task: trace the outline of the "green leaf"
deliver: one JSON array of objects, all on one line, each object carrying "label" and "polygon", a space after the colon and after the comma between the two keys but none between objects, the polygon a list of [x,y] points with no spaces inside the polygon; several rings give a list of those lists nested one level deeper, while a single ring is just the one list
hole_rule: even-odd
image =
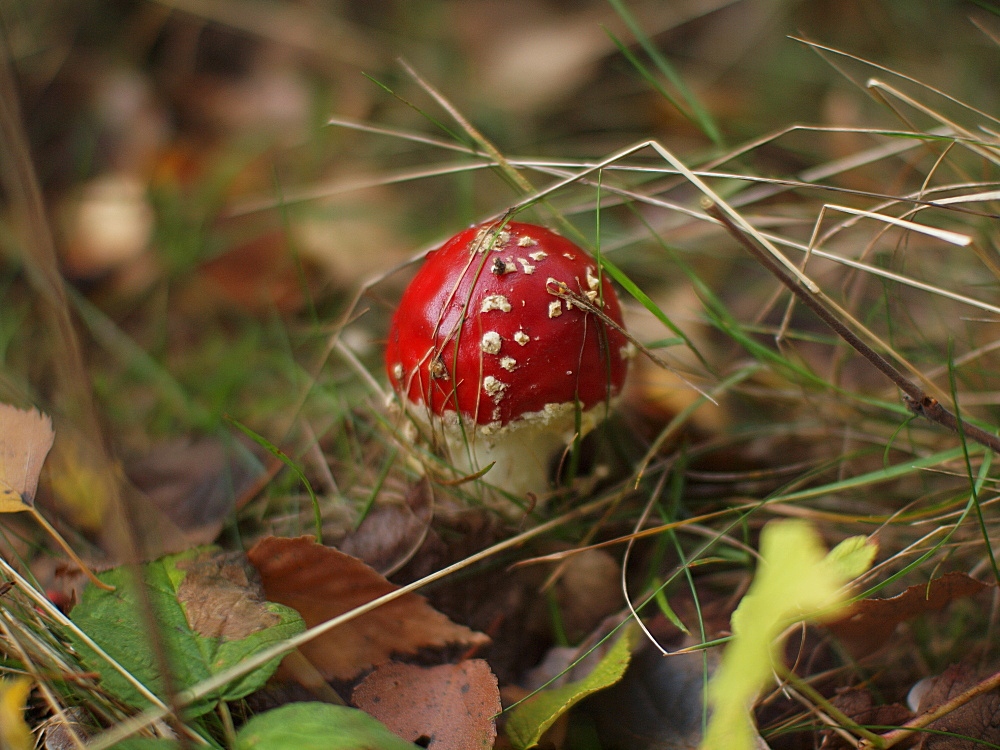
[{"label": "green leaf", "polygon": [[778,659],[779,637],[786,628],[798,621],[832,617],[845,606],[847,594],[845,585],[869,568],[876,552],[876,546],[863,537],[854,537],[843,542],[826,555],[819,535],[810,524],[800,521],[782,521],[769,523],[762,531],[760,544],[761,562],[752,584],[732,617],[732,639],[723,656],[721,664],[709,686],[709,697],[713,710],[702,746],[702,750],[750,750],[754,747],[751,710],[758,693],[771,679],[774,661]]},{"label": "green leaf", "polygon": [[413,750],[415,746],[394,734],[383,725],[360,710],[324,703],[304,702],[289,704],[253,717],[238,732],[235,750],[360,750]]},{"label": "green leaf", "polygon": [[[305,630],[299,613],[285,606],[267,602],[249,585],[244,560],[202,548],[163,558],[141,566],[146,597],[137,596],[136,577],[125,568],[115,568],[100,575],[103,581],[117,586],[113,593],[88,586],[72,615],[73,621],[133,676],[166,702],[168,685],[175,691],[187,689],[252,655]],[[150,705],[132,683],[71,633],[67,633],[85,665],[100,675],[102,687],[126,703],[143,709]],[[237,700],[260,688],[278,666],[280,657],[211,693],[189,707],[191,717],[209,712],[219,700]],[[162,656],[156,653],[150,643],[148,619],[143,614],[144,597],[159,628]],[[164,665],[170,670],[169,680],[163,678]]]},{"label": "green leaf", "polygon": [[584,678],[555,689],[541,691],[520,703],[512,712],[506,726],[506,731],[514,747],[521,750],[535,746],[548,728],[564,713],[581,700],[591,694],[617,683],[623,676],[631,658],[631,650],[639,631],[633,624],[629,626],[591,673]]}]

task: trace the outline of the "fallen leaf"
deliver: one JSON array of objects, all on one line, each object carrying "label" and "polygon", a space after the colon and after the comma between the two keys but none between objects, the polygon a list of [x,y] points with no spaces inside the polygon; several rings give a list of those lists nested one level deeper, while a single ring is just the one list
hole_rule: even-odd
[{"label": "fallen leaf", "polygon": [[[89,739],[94,729],[91,715],[79,706],[64,707],[60,715],[54,715],[44,722],[39,728],[39,739],[35,746],[42,750],[80,750],[81,744]],[[118,744],[115,750],[128,750]]]},{"label": "fallen leaf", "polygon": [[75,528],[93,533],[107,531],[107,518],[111,508],[109,499],[115,494],[114,486],[121,478],[106,470],[106,463],[99,459],[98,450],[90,437],[72,426],[64,423],[47,464],[47,482],[61,516],[68,519]]},{"label": "fallen leaf", "polygon": [[[142,566],[141,571],[150,607],[155,611],[164,658],[171,671],[171,686],[177,690],[187,689],[245,659],[304,630],[301,618],[292,609],[261,599],[259,588],[238,585],[245,576],[234,572],[235,560],[203,549],[162,558]],[[121,665],[165,701],[168,697],[161,661],[150,642],[147,623],[136,595],[137,576],[124,566],[101,573],[101,579],[118,587],[113,593],[88,586],[70,618]],[[70,632],[70,640],[86,666],[100,675],[102,687],[129,705],[146,708],[150,703],[130,682]],[[276,659],[198,700],[189,707],[191,717],[211,711],[219,700],[237,700],[262,687],[281,661]],[[229,606],[223,609],[213,600],[218,593]]]},{"label": "fallen leaf", "polygon": [[53,444],[55,436],[50,417],[35,410],[24,410],[5,404],[0,404],[0,513],[29,512],[35,519],[94,584],[100,587],[105,586],[54,528],[35,507],[35,495],[41,468]]},{"label": "fallen leaf", "polygon": [[[361,561],[336,549],[315,543],[312,537],[286,538],[268,537],[259,541],[248,553],[249,560],[258,570],[268,599],[292,607],[301,614],[308,627],[318,625],[399,588]],[[488,636],[452,622],[416,594],[406,594],[372,611],[355,618],[305,644],[300,650],[328,679],[349,680],[370,667],[387,662],[393,653],[411,654],[424,647],[442,647],[449,644],[480,645],[489,641]]]},{"label": "fallen leaf", "polygon": [[45,459],[53,444],[54,434],[50,417],[35,410],[23,410],[7,404],[0,404],[0,513],[24,511],[33,506],[40,472]]},{"label": "fallen leaf", "polygon": [[[324,276],[341,288],[352,288],[393,265],[405,262],[412,252],[409,241],[405,236],[405,224],[386,220],[386,215],[378,216],[367,209],[375,202],[394,199],[391,186],[381,185],[377,176],[356,173],[342,181],[331,183],[324,182],[315,187],[322,192],[367,183],[367,187],[361,200],[342,193],[338,201],[340,209],[334,213],[314,212],[298,217],[291,228],[294,245],[303,257],[322,270]],[[269,191],[266,199],[273,205],[273,191]]]},{"label": "fallen leaf", "polygon": [[975,595],[992,587],[961,572],[951,572],[925,583],[913,585],[897,596],[884,599],[868,599],[855,603],[844,617],[826,625],[844,643],[856,658],[869,654],[883,645],[890,637],[900,623],[925,613],[940,611],[954,600]]},{"label": "fallen leaf", "polygon": [[397,735],[411,742],[420,742],[422,737],[429,741],[421,746],[436,750],[467,750],[492,748],[496,735],[495,717],[501,710],[497,680],[484,660],[468,660],[459,664],[428,667],[391,662],[379,667],[359,684],[352,695],[352,703],[384,724]]},{"label": "fallen leaf", "polygon": [[[995,690],[977,696],[928,725],[929,734],[924,735],[917,746],[922,750],[978,750],[983,747],[1000,745],[1000,694]],[[976,670],[964,664],[954,664],[933,680],[918,702],[918,715],[931,710],[977,685],[983,676]]]},{"label": "fallen leaf", "polygon": [[561,572],[555,584],[555,597],[558,604],[563,628],[569,643],[578,643],[607,617],[623,608],[625,604],[621,583],[621,569],[616,559],[606,551],[590,549],[571,556],[563,562]]},{"label": "fallen leaf", "polygon": [[280,624],[282,617],[268,608],[258,582],[250,580],[247,569],[240,559],[231,554],[217,555],[205,553],[193,558],[178,561],[176,568],[185,574],[177,590],[177,599],[183,605],[185,616],[192,630],[203,637],[226,641],[241,640],[267,628]]},{"label": "fallen leaf", "polygon": [[236,241],[230,249],[203,264],[201,273],[211,286],[213,296],[222,298],[239,307],[259,312],[276,309],[284,314],[300,310],[307,298],[301,281],[309,276],[297,268],[295,256],[289,249],[285,230],[272,230],[243,241]]},{"label": "fallen leaf", "polygon": [[414,745],[399,738],[370,716],[359,710],[342,706],[311,702],[296,702],[253,716],[238,732],[234,750],[414,750]]},{"label": "fallen leaf", "polygon": [[509,717],[506,727],[507,734],[515,748],[523,750],[537,745],[543,734],[568,710],[585,698],[618,682],[625,673],[630,661],[632,649],[639,632],[637,626],[629,625],[587,676],[553,689],[540,691],[514,707]]},{"label": "fallen leaf", "polygon": [[811,525],[800,521],[771,522],[762,530],[760,541],[761,562],[751,585],[732,617],[733,638],[723,654],[722,663],[708,687],[712,713],[701,747],[707,750],[751,750],[756,744],[751,708],[759,692],[772,677],[780,633],[794,622],[834,616],[846,595],[843,587],[871,565],[877,548],[862,537],[849,538],[825,555],[819,535]]},{"label": "fallen leaf", "polygon": [[30,729],[24,719],[25,706],[32,687],[32,680],[26,676],[17,678],[0,680],[0,748],[7,750],[32,750],[35,744]]},{"label": "fallen leaf", "polygon": [[429,480],[425,478],[411,488],[402,503],[382,503],[373,508],[354,532],[341,541],[337,546],[341,551],[365,562],[381,574],[387,576],[397,571],[410,560],[426,538],[433,513],[433,495]]},{"label": "fallen leaf", "polygon": [[[913,714],[907,707],[897,703],[889,704],[877,704],[869,690],[857,688],[840,692],[829,701],[847,716],[862,726],[898,726],[913,718]],[[852,746],[837,732],[826,729],[821,732],[823,740],[819,750],[849,750]],[[910,745],[900,745],[905,748]]]},{"label": "fallen leaf", "polygon": [[224,442],[218,439],[202,438],[195,440],[174,440],[154,445],[146,455],[126,463],[125,470],[128,477],[150,502],[178,526],[187,543],[187,547],[208,544],[214,541],[234,507],[236,498],[263,473],[263,467],[255,455],[241,442]]}]

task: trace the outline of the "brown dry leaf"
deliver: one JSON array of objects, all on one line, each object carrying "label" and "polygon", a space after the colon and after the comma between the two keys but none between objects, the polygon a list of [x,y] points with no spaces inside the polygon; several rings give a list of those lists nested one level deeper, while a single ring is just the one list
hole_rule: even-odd
[{"label": "brown dry leaf", "polygon": [[604,550],[585,550],[567,559],[555,587],[555,596],[559,606],[564,630],[569,641],[575,644],[598,626],[602,620],[622,608],[625,604],[621,586],[621,568],[613,556]]},{"label": "brown dry leaf", "polygon": [[185,615],[192,630],[205,637],[227,641],[239,640],[279,623],[282,618],[267,609],[261,585],[253,571],[240,556],[229,553],[207,552],[177,565],[187,573],[177,591],[177,598],[184,606]]},{"label": "brown dry leaf", "polygon": [[29,512],[35,520],[79,567],[96,586],[109,590],[115,590],[99,580],[71,547],[37,509],[34,504],[38,481],[42,465],[52,446],[55,437],[50,418],[35,410],[24,410],[5,404],[0,404],[0,513]]},{"label": "brown dry leaf", "polygon": [[338,544],[339,550],[362,560],[383,575],[390,575],[397,571],[410,560],[426,538],[433,513],[433,493],[429,481],[424,479],[411,487],[403,502],[378,504],[365,518],[357,529]]},{"label": "brown dry leaf", "polygon": [[126,475],[151,503],[178,526],[186,542],[186,547],[208,544],[215,540],[233,509],[236,498],[264,472],[262,466],[251,452],[243,450],[240,443],[228,444],[213,438],[202,438],[195,440],[173,440],[155,444],[145,456],[128,462],[125,467]]},{"label": "brown dry leaf", "polygon": [[[296,609],[310,628],[369,602],[398,588],[361,561],[336,549],[318,544],[309,536],[296,538],[267,537],[259,541],[248,553],[249,560],[259,571],[267,599]],[[304,645],[300,651],[329,679],[351,679],[366,669],[387,662],[393,653],[411,654],[424,647],[442,647],[448,644],[481,645],[489,641],[488,636],[452,622],[416,594],[407,594],[356,618]]]},{"label": "brown dry leaf", "polygon": [[[623,398],[629,409],[642,416],[652,429],[659,430],[678,414],[701,398],[700,394],[678,378],[676,374],[663,368],[644,357],[637,357],[632,364],[633,370],[629,377]],[[702,304],[695,291],[688,286],[682,285],[659,293],[654,301],[660,309],[674,311],[673,315],[698,351],[710,359],[714,348],[709,328],[698,321],[698,313]],[[655,341],[674,335],[663,327],[663,323],[646,309],[637,305],[628,305],[624,308],[628,331],[640,341]],[[726,428],[731,412],[707,402],[690,415],[689,427],[704,434],[718,434]],[[683,371],[698,372],[702,365],[688,346],[673,346],[657,350],[657,354]]]},{"label": "brown dry leaf", "polygon": [[[597,67],[603,59],[616,52],[616,44],[604,29],[612,29],[617,37],[631,43],[632,37],[612,9],[600,3],[555,4],[530,2],[517,4],[517,11],[511,12],[510,2],[457,2],[451,9],[450,25],[456,30],[465,55],[477,71],[475,81],[501,111],[529,114],[550,110],[595,79]],[[727,4],[730,0],[698,1],[674,0],[670,2],[631,3],[639,25],[651,38],[668,29],[675,28]],[[504,28],[505,34],[497,35],[496,28]]]},{"label": "brown dry leaf", "polygon": [[456,665],[443,665],[430,668],[393,662],[378,668],[356,687],[352,696],[352,703],[387,726],[391,730],[404,739],[434,750],[472,750],[476,748],[492,748],[496,735],[495,716],[502,710],[497,680],[484,660],[469,660]]},{"label": "brown dry leaf", "polygon": [[[839,693],[830,700],[833,705],[854,721],[863,726],[899,726],[913,718],[913,714],[907,707],[897,703],[891,704],[877,704],[869,690],[856,688]],[[821,734],[823,738],[820,750],[844,750],[850,747],[844,737],[831,730],[823,730]],[[912,742],[901,743],[898,747],[903,748],[912,746]]]},{"label": "brown dry leaf", "polygon": [[882,646],[889,638],[899,623],[925,613],[939,611],[955,600],[977,594],[991,587],[961,572],[951,572],[929,582],[912,586],[897,596],[886,599],[869,599],[856,603],[846,617],[828,624],[828,628],[843,642],[857,658],[870,653]]},{"label": "brown dry leaf", "polygon": [[[394,194],[389,188],[376,186],[365,190],[361,200],[341,199],[338,203],[340,208],[333,217],[318,212],[298,219],[291,228],[293,242],[303,258],[321,269],[325,276],[339,286],[351,288],[394,265],[406,261],[410,256],[412,249],[403,232],[384,216],[370,210],[370,206],[393,200]],[[348,187],[352,184],[379,183],[379,177],[355,173],[343,183],[334,183],[328,186],[330,193],[338,193],[337,184]],[[322,193],[325,187],[320,183],[317,189]],[[273,201],[273,190],[267,199]]]},{"label": "brown dry leaf", "polygon": [[6,404],[0,404],[0,512],[19,512],[33,506],[40,472],[44,461],[53,444],[54,434],[50,417],[34,409],[25,410]]},{"label": "brown dry leaf", "polygon": [[[942,734],[924,734],[916,747],[922,750],[977,750],[982,747],[1000,745],[1000,694],[995,690],[977,696],[929,725],[928,730]],[[976,685],[981,677],[975,669],[964,664],[951,666],[935,679],[919,700],[918,713],[924,713],[963,693]]]}]

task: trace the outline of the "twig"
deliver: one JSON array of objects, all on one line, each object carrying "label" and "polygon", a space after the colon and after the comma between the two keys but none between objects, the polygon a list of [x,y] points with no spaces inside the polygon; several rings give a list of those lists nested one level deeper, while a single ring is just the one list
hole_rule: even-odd
[{"label": "twig", "polygon": [[[319,636],[361,615],[495,555],[518,546],[529,540],[543,535],[573,520],[585,517],[612,501],[615,495],[597,498],[566,513],[436,571],[311,628],[243,659],[238,663],[205,679],[177,696],[178,706],[185,706],[248,674],[274,658],[281,657]],[[170,710],[161,703],[129,718],[90,740],[88,747],[94,750],[105,750],[168,714]]]},{"label": "twig", "polygon": [[877,743],[865,739],[858,743],[858,750],[883,750],[891,747],[908,738],[912,737],[914,732],[926,728],[932,723],[976,698],[1000,687],[1000,672],[996,672],[959,695],[924,713],[899,727],[880,736]]},{"label": "twig", "polygon": [[703,205],[707,213],[721,224],[763,266],[853,348],[895,384],[903,394],[903,401],[911,412],[943,426],[1000,454],[1000,440],[997,436],[958,418],[950,412],[936,399],[907,378],[883,356],[877,352],[839,320],[819,298],[796,280],[769,255],[765,252],[713,202],[707,200]]},{"label": "twig", "polygon": [[33,505],[27,505],[26,509],[38,523],[72,560],[93,585],[106,591],[115,591],[116,587],[101,581],[91,569],[81,558],[61,535]]},{"label": "twig", "polygon": [[[782,680],[788,683],[781,688],[788,692],[827,724],[844,739],[856,746],[866,742],[874,748],[882,748],[880,736],[866,729],[849,717],[824,697],[805,680],[783,665],[777,664],[777,672]],[[862,739],[859,740],[849,733],[853,732]]]}]

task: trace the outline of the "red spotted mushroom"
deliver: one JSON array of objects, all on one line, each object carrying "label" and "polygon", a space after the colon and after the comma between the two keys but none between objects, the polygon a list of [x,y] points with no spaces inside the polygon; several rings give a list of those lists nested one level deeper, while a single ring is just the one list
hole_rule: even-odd
[{"label": "red spotted mushroom", "polygon": [[621,309],[613,288],[592,257],[570,241],[540,226],[512,222],[474,226],[456,235],[429,256],[404,293],[391,323],[386,354],[388,376],[405,409],[446,448],[450,462],[460,471],[472,473],[494,464],[482,478],[496,487],[518,496],[548,489],[550,461],[579,431],[582,435],[604,418],[623,385],[633,347],[624,333]]}]

